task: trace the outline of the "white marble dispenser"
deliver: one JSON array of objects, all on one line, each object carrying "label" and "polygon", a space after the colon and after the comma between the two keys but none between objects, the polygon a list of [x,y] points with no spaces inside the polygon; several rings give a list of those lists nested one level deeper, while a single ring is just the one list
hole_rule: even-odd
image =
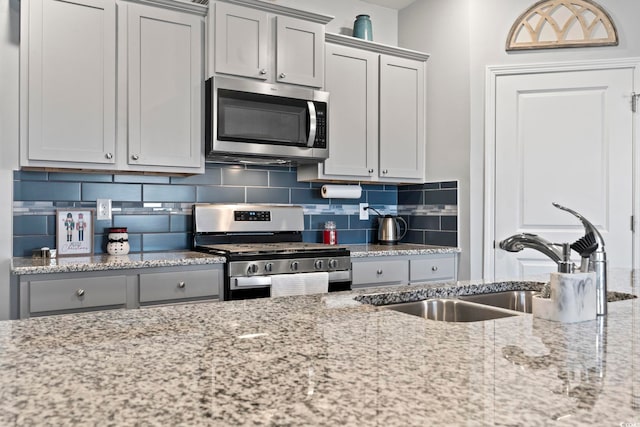
[{"label": "white marble dispenser", "polygon": [[535,317],[567,323],[571,323],[592,320],[596,318],[596,286],[595,281],[596,277],[594,272],[577,273],[563,273],[553,272],[550,278],[550,298],[543,298],[538,295],[534,295],[532,303],[532,312]]}]

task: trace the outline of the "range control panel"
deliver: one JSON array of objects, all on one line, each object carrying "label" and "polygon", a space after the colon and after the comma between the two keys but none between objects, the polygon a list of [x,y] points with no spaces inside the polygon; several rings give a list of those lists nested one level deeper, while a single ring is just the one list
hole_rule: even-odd
[{"label": "range control panel", "polygon": [[270,211],[234,211],[234,217],[235,221],[271,221],[271,215]]}]

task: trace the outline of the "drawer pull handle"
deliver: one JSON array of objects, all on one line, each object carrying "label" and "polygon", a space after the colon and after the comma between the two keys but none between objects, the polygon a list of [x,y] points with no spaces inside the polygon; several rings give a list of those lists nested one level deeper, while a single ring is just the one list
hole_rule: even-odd
[{"label": "drawer pull handle", "polygon": [[432,266],[431,270],[434,272],[438,271],[438,267],[436,266]]},{"label": "drawer pull handle", "polygon": [[186,284],[184,281],[182,281],[177,284],[178,288],[182,289],[185,288]]},{"label": "drawer pull handle", "polygon": [[84,296],[85,292],[85,290],[83,289],[77,289],[76,294],[79,298],[80,297]]},{"label": "drawer pull handle", "polygon": [[381,269],[379,269],[375,272],[379,275],[381,275],[383,272],[383,270]]}]

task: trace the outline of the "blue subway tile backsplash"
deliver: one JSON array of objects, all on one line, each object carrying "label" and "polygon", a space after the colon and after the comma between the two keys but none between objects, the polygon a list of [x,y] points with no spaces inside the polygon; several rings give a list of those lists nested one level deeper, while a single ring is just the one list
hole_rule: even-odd
[{"label": "blue subway tile backsplash", "polygon": [[453,181],[401,186],[378,184],[362,184],[362,196],[358,199],[326,199],[321,196],[322,183],[298,182],[296,167],[268,166],[244,166],[207,163],[204,174],[185,177],[145,175],[14,171],[14,256],[30,256],[33,249],[45,246],[55,247],[55,210],[63,208],[95,209],[97,198],[112,200],[113,216],[111,220],[94,221],[94,253],[105,253],[109,227],[127,227],[131,252],[150,251],[183,250],[191,248],[193,223],[191,216],[193,203],[268,203],[301,205],[305,212],[303,239],[309,242],[321,242],[325,221],[333,221],[337,224],[339,244],[376,243],[377,216],[372,210],[368,220],[359,220],[359,203],[367,203],[382,214],[402,215],[409,222],[409,230],[403,242],[452,246],[457,246],[457,182]]}]

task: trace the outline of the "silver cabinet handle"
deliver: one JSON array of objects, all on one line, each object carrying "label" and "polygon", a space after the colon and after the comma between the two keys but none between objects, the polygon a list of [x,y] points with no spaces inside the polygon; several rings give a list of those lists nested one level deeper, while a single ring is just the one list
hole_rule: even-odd
[{"label": "silver cabinet handle", "polygon": [[113,154],[111,153],[106,153],[105,156],[106,159],[111,159],[113,158]]},{"label": "silver cabinet handle", "polygon": [[265,69],[260,69],[259,72],[260,75],[264,75],[267,74],[267,70]]},{"label": "silver cabinet handle", "polygon": [[431,270],[434,272],[438,271],[438,267],[436,266],[432,266]]},{"label": "silver cabinet handle", "polygon": [[368,174],[369,172],[370,174],[374,172],[373,168],[371,168],[368,170]]},{"label": "silver cabinet handle", "polygon": [[382,174],[387,174],[388,173],[388,169],[387,171],[386,169],[382,171],[384,173]]},{"label": "silver cabinet handle", "polygon": [[85,290],[83,289],[77,289],[76,294],[79,298],[80,297],[84,296],[85,292]]},{"label": "silver cabinet handle", "polygon": [[279,78],[283,79],[286,78],[286,74],[284,73],[280,73],[279,76]]},{"label": "silver cabinet handle", "polygon": [[383,270],[381,269],[379,269],[376,271],[377,275],[381,275],[383,272]]},{"label": "silver cabinet handle", "polygon": [[139,155],[135,154],[131,156],[132,160],[136,161],[139,160]]},{"label": "silver cabinet handle", "polygon": [[181,289],[185,288],[186,284],[184,281],[182,281],[178,283],[177,286],[177,287]]}]

